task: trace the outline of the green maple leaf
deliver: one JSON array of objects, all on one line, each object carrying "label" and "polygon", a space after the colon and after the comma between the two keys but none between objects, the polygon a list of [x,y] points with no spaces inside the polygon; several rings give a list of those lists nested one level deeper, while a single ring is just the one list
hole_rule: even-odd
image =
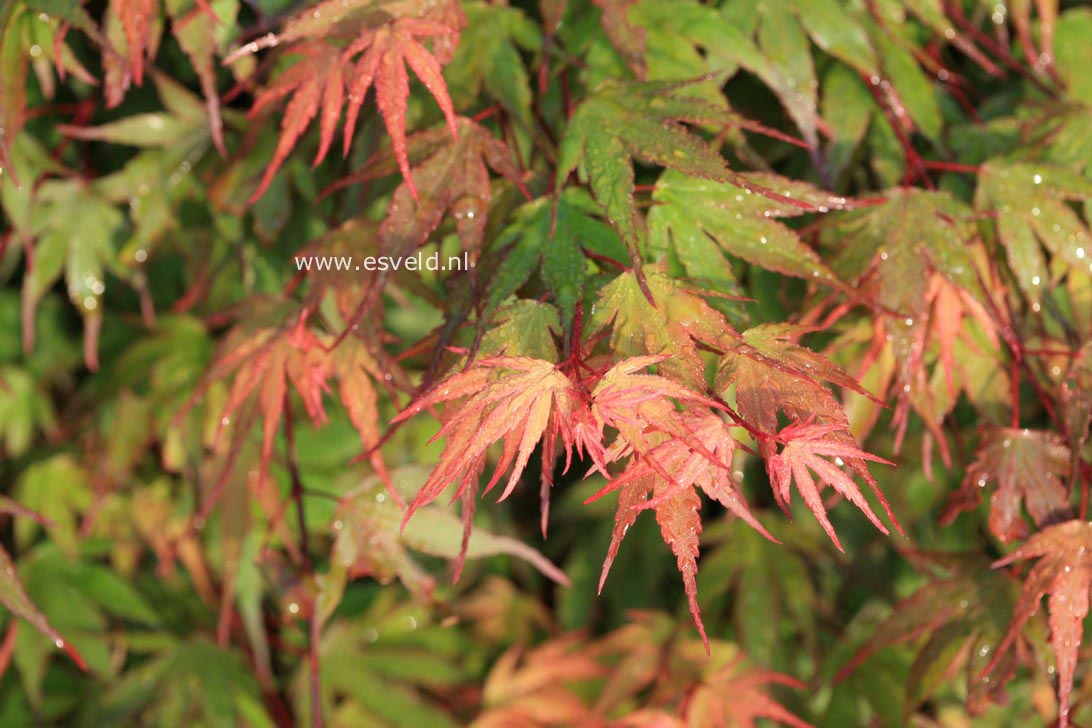
[{"label": "green maple leaf", "polygon": [[625,249],[620,245],[616,232],[596,217],[599,208],[581,188],[568,188],[554,201],[550,198],[541,198],[525,205],[516,214],[516,220],[502,235],[497,245],[501,248],[511,244],[506,256],[494,274],[489,291],[490,309],[495,307],[526,284],[537,267],[541,270],[542,281],[552,294],[566,321],[571,320],[577,303],[583,300],[588,264],[583,249],[613,259],[625,257]]},{"label": "green maple leaf", "polygon": [[646,296],[637,275],[632,272],[624,273],[602,288],[591,319],[592,328],[611,327],[611,347],[617,357],[662,356],[669,357],[659,365],[663,373],[700,391],[705,387],[705,364],[698,346],[722,350],[737,335],[721,314],[709,306],[702,298],[686,290],[677,281],[663,273],[660,266],[653,266],[646,271],[645,284],[651,300]]},{"label": "green maple leaf", "polygon": [[1055,165],[994,161],[983,166],[975,199],[976,205],[980,210],[996,213],[998,236],[1007,253],[1008,261],[1020,287],[1034,309],[1038,311],[1044,291],[1054,282],[1043,249],[1075,268],[1092,270],[1092,236],[1085,221],[1068,205],[1071,200],[1092,200],[1092,180]]},{"label": "green maple leaf", "polygon": [[456,54],[446,68],[444,75],[457,108],[468,108],[483,89],[527,130],[534,129],[531,113],[532,95],[529,75],[520,55],[520,51],[539,52],[542,42],[540,30],[521,9],[478,2],[464,4],[467,22]]},{"label": "green maple leaf", "polygon": [[788,199],[774,200],[735,185],[693,178],[670,170],[661,175],[653,195],[655,204],[648,214],[649,248],[666,252],[670,247],[690,277],[713,281],[731,272],[724,261],[724,253],[781,274],[804,278],[814,278],[837,285],[835,273],[791,229],[777,222],[777,218],[800,215],[810,210],[825,210],[845,205],[845,198],[836,197],[803,183],[788,180],[771,174],[746,175],[756,185],[774,190]]},{"label": "green maple leaf", "polygon": [[634,159],[677,170],[695,177],[725,181],[733,178],[719,154],[704,140],[681,124],[727,123],[724,112],[708,103],[678,95],[683,83],[625,83],[607,82],[578,107],[571,118],[559,150],[556,187],[560,191],[573,170],[589,183],[593,194],[619,232],[635,266],[640,266],[639,226],[634,198]]}]

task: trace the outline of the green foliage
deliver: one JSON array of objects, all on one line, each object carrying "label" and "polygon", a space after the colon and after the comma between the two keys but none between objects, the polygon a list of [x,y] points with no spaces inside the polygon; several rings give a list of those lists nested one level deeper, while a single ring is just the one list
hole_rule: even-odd
[{"label": "green foliage", "polygon": [[1083,725],[1092,720],[1084,632],[1092,590],[1088,498],[1092,467],[1092,11],[1071,0],[518,0],[256,0],[0,0],[0,629],[0,725],[718,726]]}]

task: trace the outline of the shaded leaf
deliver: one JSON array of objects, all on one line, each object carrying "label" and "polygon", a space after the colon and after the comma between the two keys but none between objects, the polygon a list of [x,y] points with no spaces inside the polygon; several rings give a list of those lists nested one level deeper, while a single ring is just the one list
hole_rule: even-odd
[{"label": "shaded leaf", "polygon": [[594,714],[580,697],[568,688],[569,684],[596,678],[606,673],[604,667],[598,663],[593,652],[574,637],[553,640],[526,652],[516,648],[510,649],[495,662],[485,681],[483,691],[483,712],[470,724],[475,728],[498,728],[511,725],[576,725],[595,720]]},{"label": "shaded leaf", "polygon": [[875,629],[867,641],[841,669],[834,680],[839,681],[862,667],[871,656],[889,647],[905,643],[915,643],[917,648],[906,691],[906,709],[915,709],[938,690],[955,671],[961,669],[965,675],[969,708],[974,715],[992,704],[1006,701],[1005,686],[1015,674],[1017,663],[1015,655],[1008,654],[992,670],[989,680],[983,680],[981,673],[993,658],[1006,633],[1010,609],[1016,597],[1013,582],[974,558],[956,557],[940,554],[911,554],[913,560],[940,572],[929,577],[929,581],[895,605],[892,612]]},{"label": "shaded leaf", "polygon": [[83,658],[77,650],[63,638],[61,634],[52,626],[47,618],[31,601],[15,571],[14,565],[6,550],[0,547],[0,601],[9,611],[28,622],[52,641],[57,648],[65,651],[77,665],[86,670]]},{"label": "shaded leaf", "polygon": [[976,459],[967,470],[960,491],[953,494],[944,519],[950,522],[958,512],[973,509],[980,504],[984,490],[992,483],[998,488],[990,497],[989,527],[992,533],[1003,542],[1026,538],[1029,531],[1020,511],[1022,503],[1038,528],[1072,517],[1068,488],[1064,483],[1070,469],[1070,454],[1061,437],[1049,431],[995,427],[983,428]]},{"label": "shaded leaf", "polygon": [[[365,575],[384,581],[397,577],[417,600],[431,600],[434,580],[410,554],[414,551],[462,563],[465,558],[477,559],[498,555],[508,555],[528,561],[550,578],[562,584],[567,582],[565,575],[537,551],[516,539],[494,534],[482,528],[473,529],[464,545],[464,527],[459,518],[446,509],[431,505],[421,506],[402,529],[406,509],[391,498],[379,479],[371,479],[350,491],[340,500],[333,522],[335,540],[332,558],[335,572],[342,569],[349,578]],[[424,468],[403,467],[394,471],[391,477],[405,496],[413,496],[429,476]]]},{"label": "shaded leaf", "polygon": [[1059,727],[1069,726],[1070,698],[1078,656],[1078,649],[1083,640],[1083,623],[1089,608],[1089,591],[1092,586],[1092,557],[1088,553],[1092,545],[1092,524],[1075,520],[1048,526],[1034,535],[1018,549],[995,563],[995,567],[1031,559],[1038,559],[1026,576],[1020,597],[1015,607],[1009,632],[994,661],[996,663],[1016,640],[1027,621],[1038,611],[1042,597],[1048,597],[1050,637],[1058,675]]}]

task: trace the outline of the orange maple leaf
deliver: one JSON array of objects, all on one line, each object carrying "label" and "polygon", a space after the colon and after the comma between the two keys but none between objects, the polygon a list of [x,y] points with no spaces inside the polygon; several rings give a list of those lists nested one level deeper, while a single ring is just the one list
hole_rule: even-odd
[{"label": "orange maple leaf", "polygon": [[983,673],[991,671],[1015,641],[1026,623],[1038,610],[1042,598],[1048,595],[1050,635],[1052,649],[1055,655],[1058,676],[1059,728],[1069,726],[1070,695],[1072,691],[1079,647],[1083,637],[1083,622],[1089,611],[1089,593],[1092,581],[1092,524],[1078,519],[1050,526],[1032,536],[1022,547],[994,563],[995,568],[1021,560],[1038,559],[1025,579],[1023,590],[1015,608],[1008,635],[998,649],[993,662]]},{"label": "orange maple leaf", "polygon": [[574,383],[553,363],[535,358],[499,356],[478,361],[474,366],[447,379],[394,418],[394,423],[406,419],[426,408],[445,401],[466,398],[459,407],[449,408],[442,427],[434,438],[447,437],[446,447],[440,461],[409,507],[405,519],[409,519],[416,509],[434,500],[451,483],[459,481],[456,498],[477,481],[488,447],[499,440],[504,441],[501,458],[485,490],[491,490],[510,467],[511,472],[499,500],[506,498],[517,484],[534,448],[547,432],[555,433],[561,430],[560,425],[551,425],[551,420],[568,420],[574,407],[577,395]]},{"label": "orange maple leaf", "polygon": [[[844,550],[827,516],[818,485],[825,482],[859,508],[882,533],[889,534],[888,530],[878,518],[854,481],[840,466],[847,465],[869,484],[898,531],[902,531],[887,502],[867,468],[865,461],[890,463],[857,447],[848,432],[836,425],[796,422],[782,429],[778,438],[784,443],[781,451],[767,458],[767,468],[777,500],[786,510],[791,498],[791,485],[793,480],[804,501],[838,549]],[[812,471],[818,478],[818,483],[812,475]]]},{"label": "orange maple leaf", "polygon": [[[343,105],[347,108],[344,129],[344,154],[348,153],[359,112],[369,89],[374,86],[377,106],[391,139],[392,147],[410,194],[417,200],[417,191],[410,172],[405,128],[409,78],[405,67],[409,66],[437,101],[453,137],[458,138],[454,108],[441,72],[441,60],[448,60],[466,19],[456,3],[447,2],[427,11],[428,17],[392,17],[386,12],[374,13],[356,3],[325,3],[304,12],[287,23],[283,32],[247,45],[228,57],[225,63],[263,48],[290,42],[289,53],[303,56],[268,88],[259,93],[249,114],[253,117],[282,97],[293,94],[282,121],[282,132],[274,155],[250,201],[260,198],[298,140],[318,114],[320,118],[320,141],[314,164],[323,161],[332,143]],[[443,50],[430,52],[419,39],[432,38]],[[377,17],[385,19],[379,26],[374,24]]]},{"label": "orange maple leaf", "polygon": [[701,500],[695,488],[699,489],[768,538],[776,541],[751,513],[732,474],[732,456],[738,443],[730,435],[727,425],[714,412],[689,412],[680,418],[680,428],[690,433],[685,437],[669,437],[644,454],[634,456],[625,471],[584,502],[590,502],[616,490],[620,491],[611,542],[602,568],[599,586],[601,592],[622,540],[642,510],[654,509],[665,542],[672,548],[682,575],[691,613],[707,650],[708,642],[697,602],[696,572],[702,523],[699,514]]}]

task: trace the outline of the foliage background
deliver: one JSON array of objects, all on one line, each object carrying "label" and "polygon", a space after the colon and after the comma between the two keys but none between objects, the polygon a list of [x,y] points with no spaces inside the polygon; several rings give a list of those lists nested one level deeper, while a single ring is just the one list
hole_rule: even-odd
[{"label": "foliage background", "polygon": [[[1090,721],[1081,639],[1092,573],[1087,518],[1092,332],[1092,13],[1085,3],[1053,0],[594,0],[524,2],[335,0],[307,6],[278,0],[0,0],[0,480],[4,487],[0,720],[3,725],[751,725],[1040,725]],[[301,273],[296,255],[406,255],[416,250],[472,257],[472,272]],[[474,506],[479,479],[514,462],[511,497]],[[690,483],[637,468],[684,453],[697,473]],[[633,503],[657,488],[659,522],[595,493],[608,486]],[[538,472],[554,473],[547,539],[540,528]],[[810,482],[809,468],[832,486],[806,505],[785,496]],[[899,523],[873,519],[879,494],[857,488],[874,476]],[[677,424],[698,411],[715,418],[716,439]],[[612,365],[642,356],[643,378],[611,380]],[[435,499],[454,480],[470,487],[458,505]],[[418,508],[403,531],[403,498]],[[574,446],[572,467],[550,463]],[[566,410],[568,386],[586,398]],[[615,561],[598,595],[605,555]]]}]

